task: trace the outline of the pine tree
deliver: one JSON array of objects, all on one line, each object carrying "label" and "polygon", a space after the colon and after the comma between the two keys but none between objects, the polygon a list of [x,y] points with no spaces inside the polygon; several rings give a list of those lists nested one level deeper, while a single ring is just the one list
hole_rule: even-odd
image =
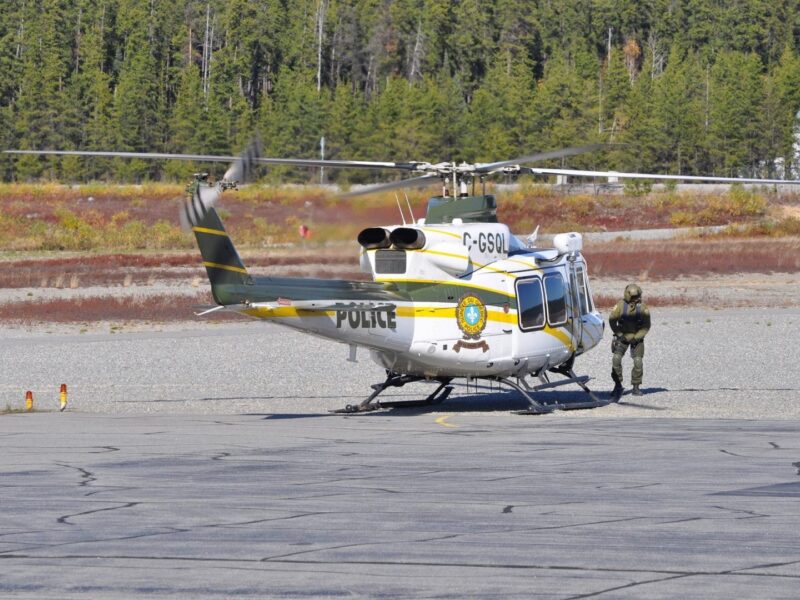
[{"label": "pine tree", "polygon": [[715,172],[729,176],[752,176],[758,173],[759,164],[765,159],[762,116],[761,109],[764,103],[763,84],[760,61],[755,55],[736,52],[721,52],[710,71],[708,144],[709,152]]},{"label": "pine tree", "polygon": [[[61,25],[67,18],[67,13],[59,0],[46,0],[40,15],[36,6],[29,6],[20,14],[30,25],[21,40],[20,57],[23,66],[20,86],[13,117],[20,146],[24,149],[56,149],[66,147],[64,114],[68,99],[66,92],[66,83],[69,73],[69,45]],[[17,173],[20,178],[27,179],[38,177],[45,174],[45,165],[49,165],[46,175],[53,178],[57,175],[58,160],[53,158],[41,159],[34,157],[21,157],[17,163]]]},{"label": "pine tree", "polygon": [[[114,96],[114,117],[117,148],[123,151],[153,151],[159,149],[160,99],[161,89],[159,83],[154,54],[155,48],[150,39],[152,14],[147,10],[147,6],[133,0],[123,0],[119,13],[125,17],[121,22],[123,38],[122,45],[124,49]],[[157,165],[139,160],[116,161],[116,174],[124,180],[138,180],[157,172]]]}]

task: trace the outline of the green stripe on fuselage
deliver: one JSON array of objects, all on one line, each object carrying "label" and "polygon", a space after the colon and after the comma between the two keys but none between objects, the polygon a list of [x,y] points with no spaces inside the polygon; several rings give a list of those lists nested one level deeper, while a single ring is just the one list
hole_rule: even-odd
[{"label": "green stripe on fuselage", "polygon": [[225,305],[255,302],[276,302],[279,298],[297,301],[329,300],[363,302],[414,302],[457,303],[465,293],[474,293],[488,306],[516,308],[516,298],[497,292],[488,291],[484,288],[465,285],[452,285],[448,283],[396,282],[370,282],[305,278],[253,277],[253,284],[223,284],[214,286],[215,295],[220,303]]}]

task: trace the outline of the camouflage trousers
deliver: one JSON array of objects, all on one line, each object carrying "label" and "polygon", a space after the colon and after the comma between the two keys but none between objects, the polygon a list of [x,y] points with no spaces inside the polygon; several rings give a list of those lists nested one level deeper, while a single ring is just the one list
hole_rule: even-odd
[{"label": "camouflage trousers", "polygon": [[614,339],[612,342],[612,350],[613,354],[612,363],[612,380],[616,383],[622,384],[623,380],[622,362],[623,356],[630,347],[630,353],[634,363],[631,374],[631,385],[641,385],[643,376],[643,359],[645,351],[644,340],[634,343],[630,343],[620,340]]}]

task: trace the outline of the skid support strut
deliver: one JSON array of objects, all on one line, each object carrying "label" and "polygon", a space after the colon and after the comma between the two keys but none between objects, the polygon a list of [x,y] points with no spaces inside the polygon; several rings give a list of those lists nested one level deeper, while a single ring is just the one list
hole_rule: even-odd
[{"label": "skid support strut", "polygon": [[349,413],[368,412],[384,408],[402,408],[426,406],[441,403],[448,397],[453,388],[449,384],[453,378],[441,378],[437,380],[440,384],[435,391],[426,398],[422,400],[380,402],[375,400],[382,392],[391,387],[401,387],[408,383],[412,383],[425,380],[425,377],[398,374],[387,370],[387,378],[385,382],[371,385],[374,391],[363,401],[357,405],[347,405],[342,409],[333,410],[332,413]]},{"label": "skid support strut", "polygon": [[[528,386],[524,379],[518,379],[518,384],[508,378],[498,378],[497,380],[519,392],[528,402],[530,406],[527,410],[517,412],[517,414],[543,414],[559,410],[570,410],[596,408],[608,405],[611,401],[598,398],[586,385],[590,378],[586,376],[577,376],[570,367],[562,367],[551,370],[567,378],[557,381],[550,381],[545,372],[539,372],[538,377],[542,383],[535,386]],[[577,384],[587,393],[590,399],[583,402],[553,403],[541,403],[534,399],[532,393],[571,384]]]}]

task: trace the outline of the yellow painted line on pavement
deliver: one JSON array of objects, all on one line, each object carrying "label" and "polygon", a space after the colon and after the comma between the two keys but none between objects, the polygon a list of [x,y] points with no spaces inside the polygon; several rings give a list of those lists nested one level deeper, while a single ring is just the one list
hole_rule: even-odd
[{"label": "yellow painted line on pavement", "polygon": [[458,428],[459,426],[449,423],[445,421],[452,415],[443,415],[435,420],[436,423],[444,427],[451,428]]}]

